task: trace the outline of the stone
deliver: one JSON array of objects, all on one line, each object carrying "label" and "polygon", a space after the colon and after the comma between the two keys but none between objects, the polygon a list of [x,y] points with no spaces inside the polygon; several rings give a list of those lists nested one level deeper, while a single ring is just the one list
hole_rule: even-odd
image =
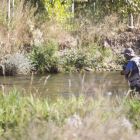
[{"label": "stone", "polygon": [[91,68],[87,67],[85,67],[85,70],[88,71],[93,71]]}]

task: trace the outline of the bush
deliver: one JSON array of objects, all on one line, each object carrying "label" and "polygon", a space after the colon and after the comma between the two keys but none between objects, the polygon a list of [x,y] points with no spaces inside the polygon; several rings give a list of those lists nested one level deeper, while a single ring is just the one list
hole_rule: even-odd
[{"label": "bush", "polygon": [[30,58],[36,66],[37,71],[43,72],[47,71],[48,72],[52,72],[57,71],[57,57],[54,57],[55,52],[58,50],[58,45],[55,43],[51,41],[47,41],[46,43],[42,44],[42,46],[34,46],[33,45],[32,50],[30,54]]},{"label": "bush", "polygon": [[109,56],[107,56],[103,54],[105,52],[101,52],[98,47],[94,48],[92,45],[92,47],[88,47],[85,49],[86,48],[78,49],[70,49],[72,50],[65,49],[65,50],[61,52],[57,52],[55,55],[58,57],[58,61],[61,67],[65,69],[67,71],[71,71],[79,69],[81,70],[85,68],[85,67],[94,68],[99,67],[101,66],[100,62],[104,62],[101,60]]},{"label": "bush", "polygon": [[13,54],[14,55],[8,54],[3,57],[2,58],[2,62],[5,66],[5,73],[8,74],[28,74],[32,71],[35,70],[35,66],[32,62],[32,61],[27,58],[29,57],[25,54],[24,50],[23,52],[19,51]]}]

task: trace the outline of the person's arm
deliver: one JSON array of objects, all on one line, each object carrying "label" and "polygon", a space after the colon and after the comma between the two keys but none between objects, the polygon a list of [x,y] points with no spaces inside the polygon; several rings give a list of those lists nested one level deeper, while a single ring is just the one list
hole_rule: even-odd
[{"label": "person's arm", "polygon": [[131,71],[133,66],[133,62],[131,61],[129,61],[124,71],[123,69],[121,72],[121,75],[126,75],[130,72],[128,71]]},{"label": "person's arm", "polygon": [[121,71],[121,75],[127,75],[129,72],[130,71],[126,69]]}]

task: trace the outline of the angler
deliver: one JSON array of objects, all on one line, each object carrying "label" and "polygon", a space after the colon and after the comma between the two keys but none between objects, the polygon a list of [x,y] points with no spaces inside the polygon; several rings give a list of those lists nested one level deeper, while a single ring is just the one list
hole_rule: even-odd
[{"label": "angler", "polygon": [[128,48],[123,52],[121,53],[124,54],[125,59],[128,60],[129,60],[126,66],[121,72],[121,75],[125,75],[127,81],[129,81],[131,90],[135,91],[140,93],[140,57],[136,56],[133,49],[132,48]]}]

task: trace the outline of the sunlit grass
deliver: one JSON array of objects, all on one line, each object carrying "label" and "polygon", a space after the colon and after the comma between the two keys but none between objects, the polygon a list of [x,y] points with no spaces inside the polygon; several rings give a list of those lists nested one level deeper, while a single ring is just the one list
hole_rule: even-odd
[{"label": "sunlit grass", "polygon": [[95,139],[93,138],[102,139],[127,139],[135,136],[137,140],[137,136],[136,132],[138,132],[140,127],[140,118],[139,120],[140,105],[139,101],[135,97],[131,99],[128,95],[122,97],[116,96],[118,97],[112,99],[110,96],[104,97],[101,95],[91,97],[81,94],[77,97],[71,94],[67,100],[58,98],[56,101],[51,101],[48,99],[35,98],[32,94],[28,95],[20,93],[16,89],[7,94],[1,91],[0,98],[0,131],[1,139],[42,139],[78,139]]}]

